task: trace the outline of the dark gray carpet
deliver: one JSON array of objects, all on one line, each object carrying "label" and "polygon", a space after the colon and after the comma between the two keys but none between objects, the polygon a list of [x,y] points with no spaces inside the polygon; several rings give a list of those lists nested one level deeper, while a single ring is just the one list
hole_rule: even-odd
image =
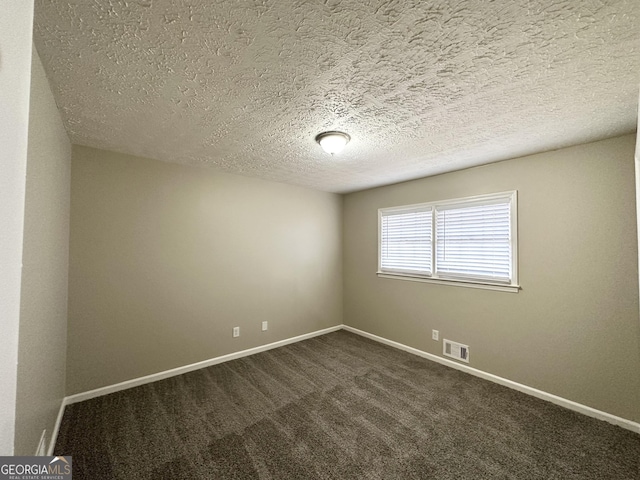
[{"label": "dark gray carpet", "polygon": [[640,479],[640,435],[343,331],[338,332],[121,392],[68,406],[65,412],[54,454],[73,456],[74,479],[386,479]]}]

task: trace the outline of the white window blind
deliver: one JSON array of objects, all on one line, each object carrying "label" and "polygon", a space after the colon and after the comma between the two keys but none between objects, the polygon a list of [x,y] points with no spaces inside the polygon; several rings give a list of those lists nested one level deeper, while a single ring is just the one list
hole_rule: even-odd
[{"label": "white window blind", "polygon": [[450,205],[436,208],[436,268],[439,277],[467,278],[505,283],[511,283],[511,202],[509,198],[495,200],[488,204],[472,205]]},{"label": "white window blind", "polygon": [[390,272],[401,272],[428,275],[432,274],[432,207],[417,210],[400,212],[388,212],[381,215],[380,264],[380,270]]},{"label": "white window blind", "polygon": [[517,191],[382,209],[379,210],[379,262],[378,275],[383,276],[495,289],[509,291],[518,291],[517,271]]}]

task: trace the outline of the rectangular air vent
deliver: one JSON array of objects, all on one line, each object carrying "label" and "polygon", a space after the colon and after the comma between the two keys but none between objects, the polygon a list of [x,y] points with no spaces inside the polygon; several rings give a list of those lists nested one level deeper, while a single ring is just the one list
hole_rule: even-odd
[{"label": "rectangular air vent", "polygon": [[469,346],[445,339],[443,341],[443,355],[468,363],[469,363]]}]

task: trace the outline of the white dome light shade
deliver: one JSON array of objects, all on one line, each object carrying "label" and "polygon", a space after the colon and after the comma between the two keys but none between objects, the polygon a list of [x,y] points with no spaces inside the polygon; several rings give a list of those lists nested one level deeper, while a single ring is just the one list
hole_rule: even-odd
[{"label": "white dome light shade", "polygon": [[328,132],[323,132],[316,136],[316,140],[320,145],[324,151],[332,155],[341,152],[346,145],[350,140],[350,136],[346,133],[335,131],[330,131]]}]

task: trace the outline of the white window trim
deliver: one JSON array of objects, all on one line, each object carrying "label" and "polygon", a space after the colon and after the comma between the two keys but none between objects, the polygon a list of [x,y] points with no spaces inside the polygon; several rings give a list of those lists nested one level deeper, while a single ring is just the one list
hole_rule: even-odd
[{"label": "white window trim", "polygon": [[[378,262],[377,277],[385,278],[465,287],[486,289],[517,293],[521,288],[518,282],[518,244],[517,235],[518,229],[517,210],[517,190],[452,199],[447,200],[378,209]],[[510,284],[486,280],[438,277],[437,273],[435,245],[436,217],[435,213],[438,208],[459,204],[472,205],[480,205],[497,200],[508,198],[511,203],[511,219],[510,232],[512,259],[511,265],[512,271]],[[421,275],[413,273],[404,273],[400,271],[383,270],[381,266],[381,235],[382,217],[387,214],[397,212],[407,212],[433,208],[432,223],[433,238],[432,245],[432,275]]]}]

